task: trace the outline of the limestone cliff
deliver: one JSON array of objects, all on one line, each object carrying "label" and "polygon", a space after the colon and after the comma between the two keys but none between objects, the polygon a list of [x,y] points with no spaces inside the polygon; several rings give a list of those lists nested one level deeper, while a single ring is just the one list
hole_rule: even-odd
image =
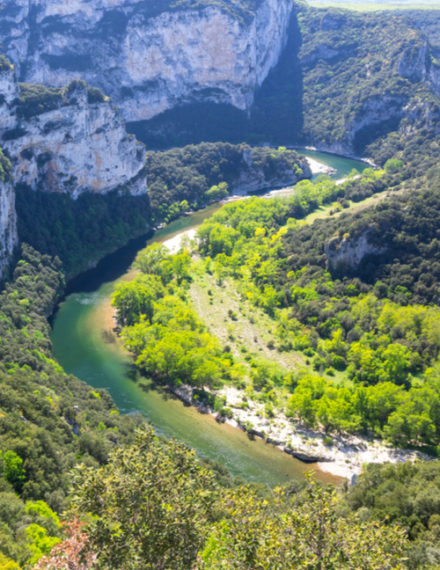
[{"label": "limestone cliff", "polygon": [[434,52],[430,53],[429,56],[426,78],[433,91],[440,97],[440,62],[439,58],[440,54],[440,48]]},{"label": "limestone cliff", "polygon": [[11,176],[12,172],[11,164],[0,148],[0,277],[3,276],[12,254],[18,242],[17,231],[16,213],[15,208],[15,195]]},{"label": "limestone cliff", "polygon": [[0,131],[7,129],[12,129],[15,125],[16,121],[15,112],[15,105],[18,94],[18,86],[14,74],[13,67],[7,59],[0,55]]},{"label": "limestone cliff", "polygon": [[325,252],[327,259],[327,263],[330,270],[349,269],[353,269],[357,268],[364,258],[368,255],[379,255],[385,252],[387,249],[378,247],[369,242],[369,237],[370,229],[368,228],[359,235],[354,238],[347,234],[342,236],[336,236],[325,243]]},{"label": "limestone cliff", "polygon": [[132,195],[139,195],[146,192],[146,176],[144,166],[144,147],[133,137],[127,136],[123,122],[109,100],[98,91],[89,89],[84,82],[75,81],[63,89],[47,89],[41,86],[24,85],[18,90],[11,70],[0,75],[0,100],[4,100],[3,106],[7,109],[4,120],[0,122],[0,133],[3,147],[12,159],[14,184],[21,184],[35,190],[67,193],[74,198],[86,191],[106,193],[112,190],[123,191]]},{"label": "limestone cliff", "polygon": [[148,119],[178,104],[199,101],[231,104],[242,110],[249,110],[255,91],[275,65],[287,41],[287,31],[293,4],[290,0],[264,0],[237,3],[231,0],[222,3],[206,0],[194,4],[188,0],[152,2],[148,0],[71,0],[62,3],[57,0],[15,0],[2,4],[0,34],[4,50],[16,65],[20,80],[59,87],[80,76],[90,84],[99,87],[114,100],[127,120],[134,121]]},{"label": "limestone cliff", "polygon": [[277,165],[271,171],[261,159],[261,154],[266,150],[270,153],[270,149],[259,149],[259,156],[256,161],[254,157],[255,151],[246,145],[243,155],[243,160],[239,177],[230,183],[232,194],[249,194],[270,188],[275,189],[293,185],[302,179],[311,177],[312,173],[309,165],[306,160],[300,160],[297,166],[292,164],[287,158],[284,160],[278,160]]},{"label": "limestone cliff", "polygon": [[124,123],[110,100],[98,90],[90,88],[82,81],[72,81],[66,88],[50,89],[40,85],[17,84],[13,66],[0,55],[0,143],[7,157],[0,150],[0,276],[2,276],[17,242],[17,217],[15,205],[15,189],[37,191],[65,193],[75,200],[83,191],[104,194],[114,190],[122,195],[139,196],[146,193],[145,148],[133,137],[127,135]]}]

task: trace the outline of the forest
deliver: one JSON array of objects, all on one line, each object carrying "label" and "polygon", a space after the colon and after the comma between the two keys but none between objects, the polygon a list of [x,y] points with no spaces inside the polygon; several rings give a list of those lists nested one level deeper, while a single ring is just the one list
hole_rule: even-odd
[{"label": "forest", "polygon": [[[139,254],[135,266],[139,272],[133,281],[118,284],[113,300],[122,329],[121,336],[143,374],[160,384],[191,384],[222,416],[232,414],[223,399],[216,402],[215,391],[224,384],[244,390],[248,399],[264,402],[269,416],[281,409],[298,422],[329,435],[351,433],[383,438],[398,446],[418,448],[437,456],[440,446],[440,401],[437,252],[439,178],[434,153],[405,162],[410,153],[400,153],[401,158],[388,159],[382,170],[365,169],[360,176],[355,172],[339,185],[323,175],[314,181],[300,181],[293,196],[268,200],[256,197],[227,204],[199,227],[196,244],[173,255],[157,243]],[[408,532],[406,568],[433,567],[437,564],[436,500],[438,461],[426,465],[369,467],[339,504],[342,513],[354,511],[367,520],[388,519]],[[294,371],[269,363],[242,345],[239,352],[231,349],[234,339],[222,346],[203,320],[206,315],[197,313],[191,289],[206,277],[209,281],[208,296],[215,300],[217,288],[237,291],[239,297],[267,313],[274,333],[270,349],[279,354],[294,354],[304,364]],[[339,249],[354,250],[359,240],[367,239],[367,253],[354,263],[337,263]],[[399,485],[415,488],[405,504],[399,500]],[[364,490],[368,485],[385,491],[367,495]],[[231,322],[239,317],[234,311],[229,310]],[[365,207],[376,196],[380,198],[372,207]]]},{"label": "forest", "polygon": [[[440,65],[428,49],[422,72],[412,63],[423,48],[436,48],[438,31],[415,11],[388,17],[309,8],[299,3],[291,24],[299,30],[258,94],[247,118],[231,110],[232,126],[207,108],[184,106],[169,113],[192,139],[209,138],[203,118],[211,113],[219,141],[145,153],[150,197],[82,194],[78,199],[15,188],[21,247],[12,273],[0,293],[0,567],[15,570],[22,568],[171,568],[226,569],[271,568],[346,569],[436,568],[440,567],[440,308],[440,145],[440,108],[428,75]],[[234,413],[221,391],[225,386],[244,393],[242,408],[258,401],[269,420],[282,413],[293,423],[323,435],[330,448],[334,438],[351,435],[425,453],[426,461],[366,465],[354,485],[322,486],[312,476],[272,489],[232,477],[222,465],[201,459],[179,442],[157,435],[142,416],[120,413],[106,389],[95,389],[65,372],[53,356],[49,321],[65,291],[66,281],[124,243],[193,210],[224,199],[255,177],[264,188],[297,182],[294,192],[285,198],[264,199],[256,196],[226,204],[199,227],[196,239],[174,254],[158,243],[138,253],[132,280],[119,282],[112,295],[119,333],[142,379],[167,390],[189,385],[197,399],[207,401],[221,421]],[[278,145],[301,141],[370,155],[376,164],[336,182],[324,175],[312,180],[299,153]],[[25,119],[66,104],[74,82],[67,90],[22,84],[20,112]],[[198,10],[209,1],[159,1],[148,4],[150,16],[184,5]],[[241,20],[251,17],[258,2],[227,1],[224,8]],[[245,312],[262,320],[243,340],[233,328]],[[166,133],[168,143],[188,141],[181,132],[162,129],[162,117],[151,123],[151,138]],[[9,179],[10,163],[0,150],[0,182]],[[88,88],[89,102],[100,102],[104,96],[99,90]],[[240,141],[275,142],[276,147],[251,146]],[[370,124],[362,124],[365,115],[380,108]],[[210,311],[223,315],[215,325]],[[204,294],[205,306],[194,302]],[[252,437],[252,425],[244,427]]]}]

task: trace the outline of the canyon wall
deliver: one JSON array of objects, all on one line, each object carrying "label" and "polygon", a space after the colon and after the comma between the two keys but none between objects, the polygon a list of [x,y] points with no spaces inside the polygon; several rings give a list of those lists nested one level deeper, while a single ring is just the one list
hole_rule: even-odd
[{"label": "canyon wall", "polygon": [[6,2],[2,9],[0,33],[4,51],[15,64],[20,81],[59,87],[80,76],[91,85],[99,87],[113,99],[128,122],[148,119],[178,104],[193,102],[228,103],[242,110],[249,110],[256,90],[277,62],[287,40],[287,31],[293,4],[290,0],[260,0],[254,3],[225,2],[222,6],[208,0],[198,3],[196,9],[188,0],[172,3],[166,0],[154,2],[143,0],[71,0],[63,3],[53,0],[17,0]]},{"label": "canyon wall", "polygon": [[113,191],[125,196],[142,196],[147,194],[147,185],[145,165],[145,147],[132,136],[126,134],[124,122],[110,100],[97,89],[90,88],[82,80],[74,80],[66,88],[50,89],[41,85],[17,84],[14,67],[4,57],[0,56],[0,276],[4,275],[5,269],[18,242],[15,202],[15,187],[21,187],[36,191],[64,193],[74,200],[85,191],[103,195]]},{"label": "canyon wall", "polygon": [[133,195],[146,194],[146,176],[144,164],[144,146],[126,133],[124,123],[110,101],[97,90],[91,89],[82,81],[73,81],[63,89],[48,89],[42,86],[22,85],[19,90],[12,68],[0,73],[0,99],[4,112],[0,114],[0,143],[11,159],[13,166],[13,182],[33,189],[51,192],[66,192],[74,199],[84,192],[106,193],[115,190]]}]

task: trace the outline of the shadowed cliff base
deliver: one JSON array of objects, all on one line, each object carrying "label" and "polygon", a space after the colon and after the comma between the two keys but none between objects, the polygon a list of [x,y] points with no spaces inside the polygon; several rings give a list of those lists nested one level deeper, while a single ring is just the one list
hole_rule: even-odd
[{"label": "shadowed cliff base", "polygon": [[256,93],[254,102],[249,113],[240,110],[228,104],[204,103],[188,103],[164,112],[147,121],[129,122],[126,129],[147,145],[148,149],[161,149],[207,141],[247,142],[253,144],[268,142],[277,143],[301,143],[303,122],[303,87],[302,72],[298,56],[302,41],[296,13],[292,13],[290,20],[287,43],[276,66],[272,69],[260,88]]}]

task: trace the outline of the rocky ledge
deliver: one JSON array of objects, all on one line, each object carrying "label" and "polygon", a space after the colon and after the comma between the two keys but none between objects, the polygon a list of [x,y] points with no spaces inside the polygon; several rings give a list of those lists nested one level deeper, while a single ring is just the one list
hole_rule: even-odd
[{"label": "rocky ledge", "polygon": [[382,440],[352,435],[330,435],[309,429],[294,419],[286,417],[282,411],[277,410],[271,419],[264,414],[264,405],[244,399],[244,392],[230,386],[223,388],[216,393],[226,398],[225,407],[230,410],[228,416],[219,417],[209,405],[201,403],[199,398],[194,398],[193,389],[187,385],[176,388],[170,390],[185,403],[195,406],[204,413],[210,413],[219,420],[246,431],[252,437],[261,437],[269,444],[275,445],[285,452],[306,463],[317,463],[320,469],[335,476],[354,481],[361,471],[364,464],[369,463],[400,462],[419,459],[428,461],[432,458],[418,451],[394,448]]},{"label": "rocky ledge", "polygon": [[126,132],[124,123],[109,99],[96,89],[91,89],[82,81],[75,80],[63,89],[49,89],[41,85],[17,84],[12,69],[0,75],[0,96],[8,110],[5,120],[0,125],[1,144],[11,158],[13,165],[13,181],[35,190],[69,193],[74,199],[84,192],[106,193],[115,190],[135,195],[146,194],[146,176],[144,164],[144,146]]}]

